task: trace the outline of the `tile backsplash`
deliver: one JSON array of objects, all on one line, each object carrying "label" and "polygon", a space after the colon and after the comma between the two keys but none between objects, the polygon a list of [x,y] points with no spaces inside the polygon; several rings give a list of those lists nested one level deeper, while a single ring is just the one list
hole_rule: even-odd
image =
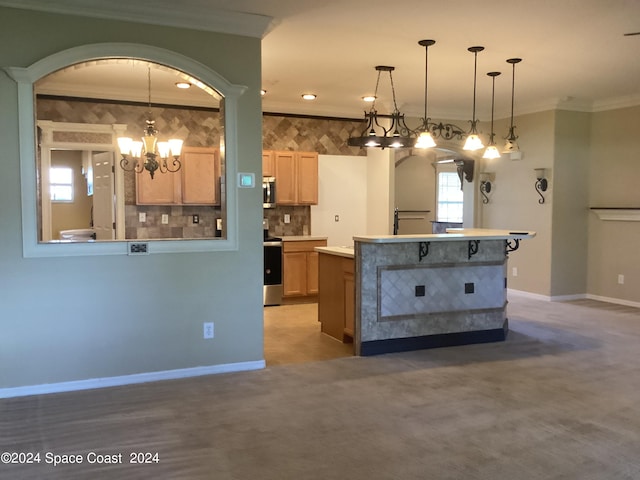
[{"label": "tile backsplash", "polygon": [[[273,236],[283,236],[306,235],[311,234],[310,228],[311,222],[310,206],[276,206],[276,208],[263,209],[263,218],[267,218],[269,222],[269,233]],[[290,220],[289,224],[284,222],[285,215],[290,215]]]},{"label": "tile backsplash", "polygon": [[[216,229],[216,220],[221,217],[220,207],[206,206],[165,206],[125,205],[125,234],[127,239],[164,239],[168,238],[191,239],[220,236],[221,232]],[[162,224],[162,214],[168,215],[168,224]],[[146,217],[145,222],[140,222],[139,213],[144,213]],[[193,224],[193,215],[198,215],[199,223]]]}]

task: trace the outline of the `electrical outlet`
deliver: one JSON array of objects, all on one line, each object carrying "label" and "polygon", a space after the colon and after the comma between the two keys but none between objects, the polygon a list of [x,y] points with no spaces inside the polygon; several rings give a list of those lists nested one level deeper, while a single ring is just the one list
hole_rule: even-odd
[{"label": "electrical outlet", "polygon": [[334,221],[337,222],[341,221],[340,220],[339,215],[335,215],[334,217]]},{"label": "electrical outlet", "polygon": [[146,222],[146,213],[144,212],[139,212],[139,222],[142,223]]},{"label": "electrical outlet", "polygon": [[517,277],[518,275],[518,271],[517,267],[513,267],[512,270],[512,276]]},{"label": "electrical outlet", "polygon": [[192,214],[192,220],[193,224],[199,224],[199,216],[198,214],[194,214],[193,216]]},{"label": "electrical outlet", "polygon": [[204,322],[203,327],[203,338],[206,339],[210,339],[214,338],[214,323],[212,322]]},{"label": "electrical outlet", "polygon": [[164,224],[168,224],[169,222],[169,215],[167,214],[162,214],[161,219],[161,223]]},{"label": "electrical outlet", "polygon": [[284,214],[284,222],[285,224],[289,224],[290,222],[290,214]]},{"label": "electrical outlet", "polygon": [[624,275],[622,274],[618,274],[618,284],[622,285],[623,283],[624,285]]}]

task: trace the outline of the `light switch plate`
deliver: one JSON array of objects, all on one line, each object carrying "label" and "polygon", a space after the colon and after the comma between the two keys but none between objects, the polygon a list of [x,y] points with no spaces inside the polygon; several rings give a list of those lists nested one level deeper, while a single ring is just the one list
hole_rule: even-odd
[{"label": "light switch plate", "polygon": [[161,219],[161,223],[164,224],[168,224],[169,222],[169,215],[167,214],[162,214]]},{"label": "light switch plate", "polygon": [[238,187],[241,188],[254,188],[255,186],[255,174],[253,173],[238,173]]}]

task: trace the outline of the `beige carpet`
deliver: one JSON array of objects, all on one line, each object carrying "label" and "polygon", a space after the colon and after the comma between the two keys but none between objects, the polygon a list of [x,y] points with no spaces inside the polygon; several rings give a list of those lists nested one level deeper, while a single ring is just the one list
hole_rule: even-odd
[{"label": "beige carpet", "polygon": [[[270,367],[263,370],[125,387],[0,401],[0,451],[125,454],[123,465],[77,465],[53,467],[49,465],[0,466],[1,479],[209,479],[222,480],[293,479],[316,480],[340,479],[537,480],[638,480],[640,476],[640,310],[589,301],[554,303],[515,297],[508,306],[511,330],[507,342],[421,351],[364,358],[354,357]],[[130,466],[128,453],[138,451],[159,453],[159,463]]]}]

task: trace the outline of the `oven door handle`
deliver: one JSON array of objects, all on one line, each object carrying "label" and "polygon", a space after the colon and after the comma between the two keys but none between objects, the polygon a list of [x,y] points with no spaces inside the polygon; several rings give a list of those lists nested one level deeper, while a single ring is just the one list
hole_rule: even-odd
[{"label": "oven door handle", "polygon": [[282,242],[280,241],[275,241],[271,242],[263,242],[263,245],[266,247],[275,247],[282,246]]}]

